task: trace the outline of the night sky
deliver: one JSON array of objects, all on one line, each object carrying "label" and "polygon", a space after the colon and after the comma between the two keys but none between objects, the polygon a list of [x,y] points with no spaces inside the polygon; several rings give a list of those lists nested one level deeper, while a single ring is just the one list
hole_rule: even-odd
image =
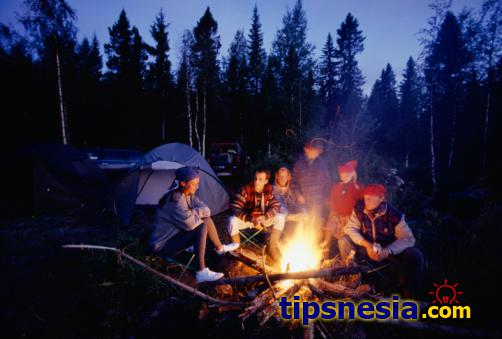
[{"label": "night sky", "polygon": [[[227,49],[237,29],[245,29],[246,37],[250,26],[253,6],[257,3],[264,36],[265,49],[269,51],[277,29],[282,28],[282,18],[287,8],[292,8],[296,0],[265,1],[255,0],[162,0],[68,0],[69,4],[77,11],[77,24],[80,39],[96,33],[101,44],[108,41],[108,28],[117,20],[120,10],[124,8],[132,25],[137,26],[144,40],[151,43],[149,28],[160,8],[164,10],[167,20],[170,24],[169,33],[171,48],[170,56],[176,67],[179,48],[183,31],[194,27],[208,5],[217,21],[222,45],[219,56],[226,55]],[[329,31],[335,38],[337,30],[349,11],[358,19],[365,38],[365,49],[359,58],[359,64],[366,79],[364,90],[368,95],[374,82],[387,62],[391,63],[399,82],[402,71],[409,56],[418,57],[421,48],[418,39],[418,31],[427,25],[427,19],[432,13],[428,6],[431,1],[411,0],[304,0],[303,4],[308,20],[308,40],[316,46],[315,55],[319,56]],[[16,13],[23,13],[22,0],[0,0],[0,22],[15,25]],[[456,14],[464,7],[479,8],[482,0],[454,0],[452,9]]]}]

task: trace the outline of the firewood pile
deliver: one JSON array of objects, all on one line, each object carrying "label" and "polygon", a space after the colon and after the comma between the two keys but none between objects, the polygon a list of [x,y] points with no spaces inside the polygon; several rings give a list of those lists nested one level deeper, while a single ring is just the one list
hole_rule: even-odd
[{"label": "firewood pile", "polygon": [[[209,283],[202,284],[199,288],[219,298],[246,302],[245,306],[241,307],[229,306],[220,306],[217,312],[224,312],[232,310],[238,310],[238,317],[244,324],[248,321],[263,326],[269,322],[280,323],[279,302],[281,297],[291,298],[298,295],[301,300],[318,301],[332,299],[349,299],[353,300],[368,299],[379,300],[380,296],[372,293],[372,287],[361,283],[361,272],[367,271],[367,267],[350,266],[346,268],[339,258],[320,261],[318,268],[299,272],[284,272],[267,264],[265,255],[244,247],[237,252],[228,255],[227,271],[228,277]],[[323,338],[322,332],[327,330],[316,324],[315,329]],[[248,274],[244,276],[240,274],[243,270],[243,265]],[[314,329],[306,328],[306,333]],[[231,288],[219,288],[224,285]],[[298,325],[292,321],[291,326]]]},{"label": "firewood pile", "polygon": [[[361,274],[375,272],[364,266],[344,265],[340,259],[320,260],[314,269],[289,271],[289,263],[281,269],[268,265],[263,250],[261,254],[243,246],[236,253],[227,254],[221,261],[227,277],[212,282],[194,285],[187,274],[183,280],[155,269],[151,263],[146,263],[129,255],[123,250],[111,247],[80,244],[82,245],[64,245],[65,248],[101,250],[114,252],[121,263],[128,261],[142,268],[175,287],[204,301],[205,313],[214,312],[221,322],[231,318],[240,320],[243,327],[275,325],[286,326],[290,328],[300,328],[298,320],[285,321],[281,317],[279,303],[282,296],[289,300],[297,295],[302,300],[321,302],[327,300],[383,300],[382,296],[374,293],[373,288],[361,282]],[[317,336],[323,338],[332,338],[335,332],[343,336],[350,332],[349,337],[366,337],[362,322],[333,322],[311,321],[308,326],[302,328],[305,339]],[[414,328],[422,330],[436,330],[451,334],[468,335],[476,332],[466,329],[442,325],[433,325],[422,322],[398,321],[389,321],[388,324]]]}]

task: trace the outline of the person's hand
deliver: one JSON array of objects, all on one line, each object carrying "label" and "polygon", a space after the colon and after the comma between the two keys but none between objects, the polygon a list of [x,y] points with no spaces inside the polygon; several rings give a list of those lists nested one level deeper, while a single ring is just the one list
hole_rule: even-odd
[{"label": "person's hand", "polygon": [[303,204],[305,204],[305,197],[304,199],[303,195],[299,195],[298,198],[298,203]]},{"label": "person's hand", "polygon": [[378,253],[379,259],[378,261],[381,261],[389,257],[390,253],[388,249],[386,248],[383,249]]},{"label": "person's hand", "polygon": [[376,261],[380,261],[380,259],[379,254],[374,251],[372,247],[366,249],[367,251],[368,256],[371,260]]},{"label": "person's hand", "polygon": [[254,217],[252,220],[253,223],[256,229],[257,226],[262,226],[262,225],[265,221],[265,217],[263,216],[257,216],[259,217]]},{"label": "person's hand", "polygon": [[254,230],[255,229],[259,231],[263,230],[264,228],[265,227],[260,224],[255,224],[254,226]]},{"label": "person's hand", "polygon": [[373,244],[365,240],[360,244],[365,248],[365,249],[369,258],[374,261],[380,261],[378,253],[376,253],[373,247]]}]

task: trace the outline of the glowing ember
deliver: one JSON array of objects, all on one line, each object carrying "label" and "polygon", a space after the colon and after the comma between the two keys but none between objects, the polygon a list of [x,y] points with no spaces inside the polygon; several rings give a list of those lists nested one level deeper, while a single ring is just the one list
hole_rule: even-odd
[{"label": "glowing ember", "polygon": [[286,272],[288,267],[290,272],[295,272],[319,268],[320,261],[322,256],[322,251],[319,245],[318,236],[313,228],[305,223],[299,223],[293,235],[281,248],[281,250],[283,255],[281,263],[281,271]]}]

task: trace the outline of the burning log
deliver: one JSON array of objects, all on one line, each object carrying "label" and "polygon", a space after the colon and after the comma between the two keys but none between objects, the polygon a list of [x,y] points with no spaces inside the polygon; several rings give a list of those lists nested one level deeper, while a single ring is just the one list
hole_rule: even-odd
[{"label": "burning log", "polygon": [[[287,280],[299,280],[299,279],[336,277],[344,275],[349,275],[364,272],[368,269],[365,267],[337,267],[333,268],[316,270],[311,270],[296,272],[276,273],[267,275],[270,281]],[[209,286],[223,284],[247,284],[262,281],[266,281],[265,275],[257,275],[253,276],[249,276],[229,278],[223,278],[215,281],[204,283]]]},{"label": "burning log", "polygon": [[245,311],[238,316],[244,320],[255,314],[268,305],[272,304],[276,301],[276,297],[278,298],[284,295],[291,295],[291,293],[295,293],[295,285],[286,285],[278,283],[273,286],[275,290],[275,296],[269,288],[265,290],[252,301],[250,306],[246,307]]},{"label": "burning log", "polygon": [[376,299],[376,297],[370,294],[365,291],[360,291],[343,285],[339,283],[332,283],[319,279],[311,282],[309,286],[312,290],[318,294],[328,294],[337,297],[348,297],[354,299],[360,299],[364,298],[371,299]]},{"label": "burning log", "polygon": [[[273,317],[278,315],[277,313],[279,309],[279,300],[275,300],[267,306],[260,312],[258,314],[258,319],[260,326],[262,326]],[[310,298],[311,292],[303,283],[298,283],[292,285],[290,289],[287,291],[287,295],[285,294],[287,298],[289,298],[294,295],[297,295],[304,299]]]}]

